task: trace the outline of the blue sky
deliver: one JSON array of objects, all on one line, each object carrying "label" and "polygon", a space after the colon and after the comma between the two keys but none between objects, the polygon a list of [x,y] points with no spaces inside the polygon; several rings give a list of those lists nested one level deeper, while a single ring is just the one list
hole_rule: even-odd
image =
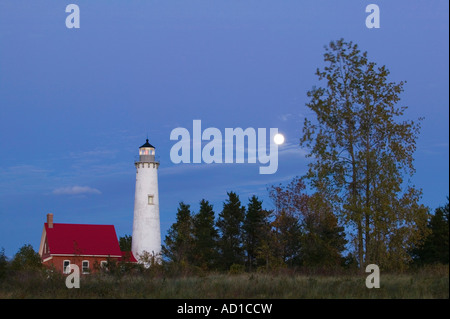
[{"label": "blue sky", "polygon": [[[119,237],[132,232],[135,174],[134,159],[147,136],[160,157],[159,183],[162,238],[174,220],[179,201],[186,201],[196,212],[202,197],[213,203],[217,217],[228,190],[238,192],[244,205],[253,193],[264,200],[264,207],[271,208],[266,187],[305,173],[307,168],[305,153],[298,145],[304,117],[313,117],[304,104],[308,101],[306,94],[317,82],[314,71],[323,65],[323,46],[342,37],[357,43],[370,59],[391,70],[390,81],[407,80],[400,104],[409,106],[404,119],[424,118],[415,156],[416,173],[410,182],[423,190],[422,202],[433,209],[445,203],[449,192],[449,32],[448,1],[326,0],[322,1],[216,0],[143,1],[129,0],[72,0],[80,7],[81,29],[68,29],[65,25],[67,3],[55,0],[30,1],[0,0],[0,245],[10,257],[23,245],[29,243],[38,248],[46,213],[53,212],[55,222],[106,224],[114,224]],[[228,127],[278,128],[286,137],[286,143],[279,148],[279,170],[274,175],[259,175],[258,164],[172,164],[169,154],[174,142],[168,137],[175,127],[184,127],[191,131],[193,119],[202,119],[202,127],[215,127],[222,131]],[[380,7],[381,29],[367,29],[365,6],[374,2]]]}]

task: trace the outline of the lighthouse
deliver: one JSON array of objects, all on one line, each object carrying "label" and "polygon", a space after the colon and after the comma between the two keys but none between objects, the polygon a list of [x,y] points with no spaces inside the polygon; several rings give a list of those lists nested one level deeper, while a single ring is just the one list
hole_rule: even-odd
[{"label": "lighthouse", "polygon": [[155,158],[155,147],[151,145],[147,139],[145,144],[139,147],[139,157],[135,160],[136,174],[135,199],[134,206],[134,213],[132,239],[132,253],[138,260],[146,253],[156,257],[158,261],[161,248],[160,222],[159,211],[158,180],[158,172],[159,162]]}]

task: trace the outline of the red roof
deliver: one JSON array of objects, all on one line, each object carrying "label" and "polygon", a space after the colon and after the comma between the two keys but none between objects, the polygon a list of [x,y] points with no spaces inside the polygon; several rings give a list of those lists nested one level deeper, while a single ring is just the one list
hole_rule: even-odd
[{"label": "red roof", "polygon": [[54,223],[52,228],[48,228],[48,224],[45,223],[46,236],[50,254],[53,255],[57,254],[80,255],[122,256],[115,229],[113,225],[70,224]]},{"label": "red roof", "polygon": [[136,263],[137,261],[132,252],[130,251],[122,251],[122,256],[120,260],[123,261],[127,262],[131,262]]}]

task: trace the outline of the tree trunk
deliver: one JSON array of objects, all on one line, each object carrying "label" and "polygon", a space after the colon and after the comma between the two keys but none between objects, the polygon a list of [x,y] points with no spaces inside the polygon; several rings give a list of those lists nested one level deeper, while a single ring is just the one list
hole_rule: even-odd
[{"label": "tree trunk", "polygon": [[364,257],[363,233],[362,220],[362,214],[361,210],[357,208],[357,173],[356,162],[354,154],[353,145],[351,141],[349,144],[349,152],[351,157],[352,167],[352,171],[351,194],[351,208],[353,212],[356,216],[355,217],[357,222],[357,226],[358,254],[358,258],[360,269],[363,269]]}]

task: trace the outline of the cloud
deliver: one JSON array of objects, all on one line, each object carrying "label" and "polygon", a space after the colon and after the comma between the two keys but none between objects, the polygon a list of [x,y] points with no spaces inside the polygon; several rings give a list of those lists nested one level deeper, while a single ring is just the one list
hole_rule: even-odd
[{"label": "cloud", "polygon": [[72,195],[91,194],[101,194],[101,193],[98,189],[89,187],[87,186],[71,186],[67,187],[62,187],[54,189],[52,193],[56,195]]},{"label": "cloud", "polygon": [[90,151],[70,152],[69,154],[69,158],[74,159],[91,159],[89,160],[95,159],[99,159],[107,157],[112,157],[118,153],[118,151],[117,150],[105,149],[101,149],[97,148],[95,149]]},{"label": "cloud", "polygon": [[296,114],[290,113],[286,113],[278,115],[278,119],[284,122],[290,121],[293,120],[296,122],[301,122],[299,121],[305,117],[306,116],[302,113],[294,113]]},{"label": "cloud", "polygon": [[279,147],[279,156],[284,156],[305,158],[308,153],[309,152],[305,149],[301,148],[298,144],[290,143],[287,142],[285,143]]},{"label": "cloud", "polygon": [[31,174],[45,174],[50,172],[50,170],[45,169],[32,165],[15,165],[17,166],[13,166],[6,168],[0,168],[0,176],[4,177],[5,176],[11,176],[16,177],[19,175],[24,176],[28,176]]},{"label": "cloud", "polygon": [[54,172],[53,167],[51,170],[43,168],[38,166],[32,165],[14,165],[16,166],[4,167],[0,167],[0,195],[13,194],[17,194],[20,188],[20,192],[32,192],[36,190],[40,190],[44,187],[42,186],[43,181],[47,180],[49,175]]},{"label": "cloud", "polygon": [[277,117],[282,121],[287,121],[291,116],[292,118],[292,114],[290,113],[286,113],[288,114],[282,114]]}]

